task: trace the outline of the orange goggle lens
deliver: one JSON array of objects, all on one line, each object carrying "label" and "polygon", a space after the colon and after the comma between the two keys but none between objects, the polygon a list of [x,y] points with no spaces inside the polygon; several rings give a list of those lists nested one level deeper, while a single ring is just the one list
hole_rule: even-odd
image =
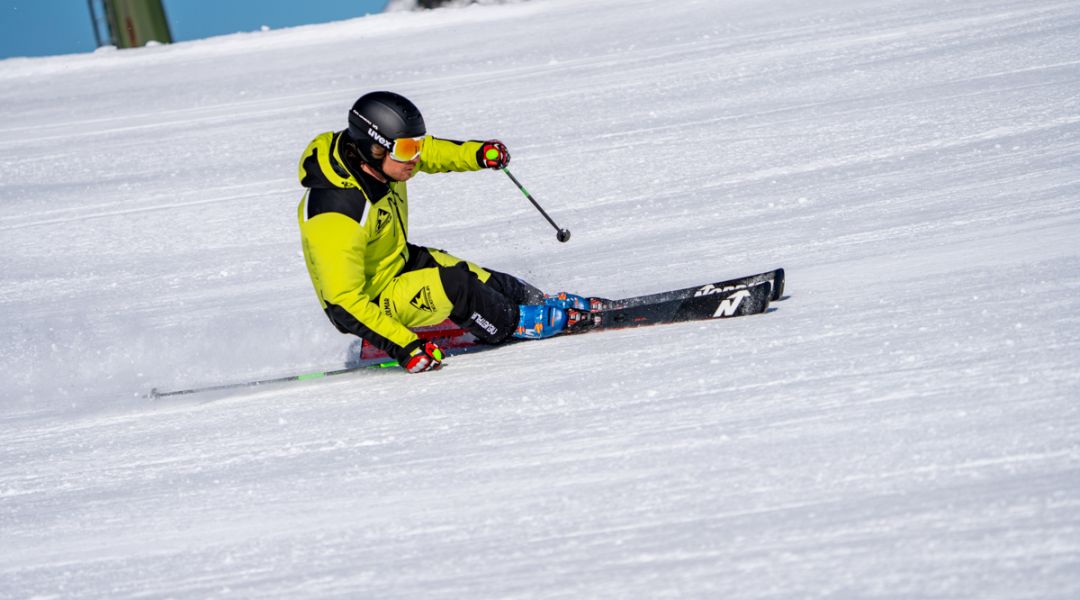
[{"label": "orange goggle lens", "polygon": [[401,138],[394,140],[391,152],[391,157],[395,160],[402,162],[407,162],[415,159],[420,156],[423,147],[424,137],[417,138]]}]

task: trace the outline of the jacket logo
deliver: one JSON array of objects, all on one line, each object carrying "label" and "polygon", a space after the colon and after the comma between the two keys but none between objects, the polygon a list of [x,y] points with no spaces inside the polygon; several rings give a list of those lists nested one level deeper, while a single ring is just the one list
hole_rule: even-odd
[{"label": "jacket logo", "polygon": [[425,286],[411,299],[410,304],[416,308],[428,312],[435,312],[435,306],[432,297],[431,291],[429,286]]},{"label": "jacket logo", "polygon": [[391,217],[391,213],[384,209],[380,208],[376,217],[376,235],[382,232],[390,221]]}]

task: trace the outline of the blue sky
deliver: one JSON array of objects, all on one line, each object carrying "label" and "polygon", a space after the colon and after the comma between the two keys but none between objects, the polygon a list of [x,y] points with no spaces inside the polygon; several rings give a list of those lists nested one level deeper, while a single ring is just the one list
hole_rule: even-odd
[{"label": "blue sky", "polygon": [[[380,12],[386,7],[386,0],[163,0],[165,9],[175,41],[185,41],[241,31],[256,31],[263,25],[275,28],[340,20]],[[0,0],[0,59],[18,56],[38,56],[90,52],[96,49],[87,0]]]}]

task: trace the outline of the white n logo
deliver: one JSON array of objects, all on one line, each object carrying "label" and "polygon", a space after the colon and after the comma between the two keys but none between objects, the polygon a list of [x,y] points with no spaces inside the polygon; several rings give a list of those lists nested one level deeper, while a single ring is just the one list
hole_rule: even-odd
[{"label": "white n logo", "polygon": [[718,307],[713,316],[714,318],[725,317],[731,317],[737,311],[741,301],[751,295],[748,290],[744,289],[736,292],[721,302]]}]

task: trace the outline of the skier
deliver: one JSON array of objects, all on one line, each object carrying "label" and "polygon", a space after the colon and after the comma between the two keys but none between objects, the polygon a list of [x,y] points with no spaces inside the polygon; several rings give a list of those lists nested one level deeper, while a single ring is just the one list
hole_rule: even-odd
[{"label": "skier", "polygon": [[439,368],[445,356],[435,343],[422,340],[410,329],[437,324],[449,319],[487,344],[499,344],[512,336],[537,339],[557,334],[566,327],[570,308],[588,310],[589,300],[569,293],[547,298],[539,289],[512,275],[481,267],[441,251],[408,242],[408,200],[406,182],[417,173],[463,172],[506,167],[511,157],[505,145],[497,140],[460,142],[428,136],[422,114],[412,102],[395,92],[375,91],[359,97],[349,111],[347,130],[318,134],[302,154],[299,167],[300,184],[307,188],[297,210],[304,257],[317,296],[330,321],[343,333],[354,334],[386,352],[411,374]]}]

